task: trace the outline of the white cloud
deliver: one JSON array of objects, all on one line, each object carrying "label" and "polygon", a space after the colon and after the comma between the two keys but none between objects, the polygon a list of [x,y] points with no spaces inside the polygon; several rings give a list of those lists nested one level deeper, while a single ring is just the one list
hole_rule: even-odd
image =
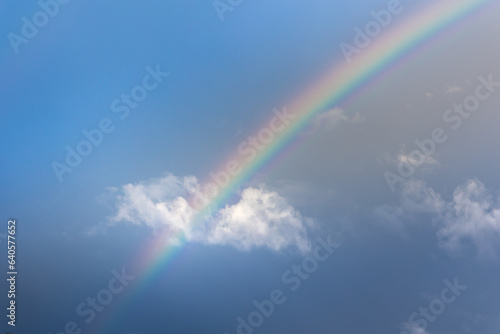
[{"label": "white cloud", "polygon": [[450,94],[451,93],[455,93],[463,91],[463,87],[456,85],[447,85],[446,91],[445,92]]},{"label": "white cloud", "polygon": [[242,250],[250,250],[257,247],[264,247],[277,251],[290,247],[295,247],[302,252],[309,250],[309,242],[307,236],[307,225],[312,224],[311,220],[304,217],[276,192],[270,191],[264,186],[257,188],[247,188],[242,191],[238,202],[207,214],[199,219],[195,219],[199,211],[190,204],[190,200],[201,188],[195,176],[180,178],[170,174],[165,177],[123,186],[119,190],[115,188],[116,196],[116,213],[110,219],[112,223],[125,222],[146,226],[156,229],[167,229],[172,237],[170,243],[179,243],[178,236],[182,235],[187,241],[207,244],[230,245]]},{"label": "white cloud", "polygon": [[300,214],[275,192],[269,192],[262,188],[246,188],[242,193],[240,201],[234,205],[228,206],[220,210],[210,224],[206,242],[214,244],[230,244],[240,249],[249,250],[255,247],[267,247],[276,251],[280,250],[290,245],[294,245],[300,250],[306,252],[309,248],[309,243],[307,239],[307,233],[305,224],[310,224],[309,220],[303,219]]},{"label": "white cloud", "polygon": [[195,177],[186,177],[182,179],[170,174],[162,178],[154,179],[144,182],[140,182],[136,184],[127,184],[122,187],[120,192],[117,196],[117,213],[110,219],[114,222],[125,221],[135,224],[142,224],[154,228],[164,227],[166,226],[176,230],[182,230],[186,235],[190,234],[190,223],[196,211],[190,206],[186,199],[199,187],[198,182]]},{"label": "white cloud", "polygon": [[445,84],[443,88],[444,89],[436,89],[432,92],[425,92],[425,95],[427,99],[432,99],[436,96],[440,96],[444,94],[452,94],[464,91],[464,87],[455,84],[451,85],[449,84]]},{"label": "white cloud", "polygon": [[453,199],[449,204],[448,209],[443,215],[444,224],[438,232],[441,246],[450,251],[458,251],[468,244],[474,246],[477,251],[479,256],[488,257],[496,257],[499,249],[500,233],[500,207],[497,200],[495,204],[492,197],[483,184],[476,180],[470,180],[463,186],[456,188],[453,195]]},{"label": "white cloud", "polygon": [[400,205],[385,205],[374,208],[374,213],[379,224],[401,231],[403,231],[406,224],[415,221],[415,216],[422,213],[435,214],[439,214],[446,206],[445,200],[431,188],[426,186],[423,181],[410,179],[402,185],[401,192]]},{"label": "white cloud", "polygon": [[314,117],[312,121],[312,128],[311,132],[315,132],[321,129],[330,129],[336,126],[341,122],[356,123],[363,122],[367,119],[358,112],[351,117],[346,116],[344,110],[338,107],[334,108],[319,114]]},{"label": "white cloud", "polygon": [[418,325],[419,324],[414,323],[406,322],[408,323],[403,323],[401,327],[402,331],[403,331],[409,334],[428,334],[430,333],[423,328]]},{"label": "white cloud", "polygon": [[[382,157],[377,160],[382,164],[390,165],[392,167],[398,168],[402,165],[410,165],[414,167],[416,173],[427,174],[433,171],[441,166],[438,160],[431,155],[425,154],[420,151],[422,150],[416,149],[407,154],[408,150],[406,146],[403,146],[397,154],[392,154],[386,151]],[[417,150],[420,153],[416,153]]]},{"label": "white cloud", "polygon": [[410,180],[403,185],[403,194],[402,205],[408,213],[439,213],[445,208],[446,204],[439,194],[435,192],[432,188],[426,186],[423,181],[415,180]]},{"label": "white cloud", "polygon": [[500,205],[498,200],[494,198],[481,182],[474,180],[468,180],[465,185],[456,188],[451,199],[446,201],[430,187],[426,187],[422,181],[409,181],[404,184],[399,205],[393,206],[386,205],[375,208],[374,213],[380,222],[398,229],[402,229],[406,223],[411,222],[417,214],[427,213],[432,214],[440,246],[452,253],[460,253],[472,247],[476,252],[478,256],[484,258],[497,257],[500,249]]}]

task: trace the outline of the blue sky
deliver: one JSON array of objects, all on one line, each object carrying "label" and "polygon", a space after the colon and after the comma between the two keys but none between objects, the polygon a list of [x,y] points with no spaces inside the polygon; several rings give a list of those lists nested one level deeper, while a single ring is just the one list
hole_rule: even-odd
[{"label": "blue sky", "polygon": [[[190,196],[244,141],[270,119],[274,108],[282,109],[336,64],[347,64],[339,44],[353,42],[355,27],[364,27],[372,18],[370,12],[387,9],[388,1],[362,0],[353,3],[243,0],[220,17],[212,1],[129,1],[59,3],[46,24],[24,43],[13,46],[8,34],[23,35],[24,16],[31,22],[42,5],[33,0],[1,3],[0,82],[0,211],[4,220],[17,218],[17,325],[12,329],[4,319],[3,328],[14,333],[124,333],[128,334],[187,333],[253,333],[466,333],[497,334],[500,328],[499,276],[500,194],[498,139],[500,95],[500,49],[491,37],[498,31],[499,6],[493,1],[431,37],[348,102],[320,111],[272,166],[259,171],[198,225],[191,224],[196,210],[188,205]],[[140,290],[146,271],[137,271],[136,258],[160,238],[168,247],[179,247],[179,235],[185,239],[180,251]],[[56,176],[54,162],[66,165],[67,147],[76,151],[85,134],[100,128],[108,131],[93,138],[99,143],[68,172]],[[374,41],[432,5],[432,0],[404,3],[404,9]],[[248,316],[257,310],[254,301],[272,300],[273,290],[286,298],[254,329]],[[76,309],[89,298],[105,298],[112,289],[112,300],[88,322]],[[438,128],[447,136],[428,155],[411,155]],[[478,91],[487,95],[471,113],[454,111],[455,106],[473,101]],[[123,95],[148,94],[137,105],[124,102]],[[419,308],[437,309],[446,307],[425,320]],[[309,266],[311,272],[303,279],[293,268]],[[386,179],[387,172],[399,178],[392,190]],[[339,246],[330,253],[327,239]],[[320,254],[328,257],[323,262],[313,255]],[[135,279],[123,279],[123,270]],[[412,170],[402,177],[405,167]]]}]

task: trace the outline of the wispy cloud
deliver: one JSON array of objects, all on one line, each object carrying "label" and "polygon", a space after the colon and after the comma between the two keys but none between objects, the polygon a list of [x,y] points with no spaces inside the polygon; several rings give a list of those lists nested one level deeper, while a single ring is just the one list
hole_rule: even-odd
[{"label": "wispy cloud", "polygon": [[437,159],[435,154],[432,155],[424,153],[418,148],[408,153],[409,149],[404,144],[398,153],[390,153],[386,151],[383,156],[378,159],[381,164],[388,165],[392,168],[396,168],[397,169],[404,165],[409,166],[414,169],[414,173],[422,173],[426,174],[431,172],[440,167],[441,165]]},{"label": "wispy cloud", "polygon": [[432,92],[426,92],[425,95],[428,99],[431,99],[437,96],[440,96],[444,94],[451,94],[458,93],[464,91],[464,87],[454,84],[446,84],[443,89],[440,88],[435,90]]},{"label": "wispy cloud", "polygon": [[445,92],[449,94],[456,93],[463,91],[463,87],[456,85],[447,85]]},{"label": "wispy cloud", "polygon": [[189,204],[189,199],[200,190],[199,181],[193,176],[180,178],[168,173],[165,177],[123,186],[119,189],[113,189],[115,200],[116,213],[109,219],[112,224],[123,223],[129,223],[147,226],[154,229],[167,230],[171,236],[170,243],[178,243],[179,234],[185,237],[187,241],[215,245],[230,245],[241,250],[250,250],[254,248],[263,247],[276,251],[282,250],[289,247],[296,247],[301,253],[309,250],[310,245],[307,235],[307,226],[312,224],[311,220],[302,216],[300,212],[287,203],[277,192],[268,190],[264,185],[257,187],[250,187],[242,190],[236,203],[222,208],[214,212],[207,214],[198,221],[193,221],[199,211]]},{"label": "wispy cloud", "polygon": [[405,226],[415,222],[418,214],[426,213],[431,214],[438,215],[443,211],[446,206],[445,202],[438,193],[431,188],[426,186],[424,182],[419,180],[409,180],[402,185],[400,196],[400,205],[384,205],[376,207],[373,212],[376,218],[376,223],[396,230],[403,231]]},{"label": "wispy cloud", "polygon": [[407,322],[409,323],[403,323],[401,327],[403,333],[414,334],[429,334],[429,332],[415,323],[411,323]]},{"label": "wispy cloud", "polygon": [[352,117],[348,117],[345,111],[338,107],[334,108],[326,111],[315,116],[312,121],[312,128],[309,132],[316,132],[323,129],[330,129],[335,127],[343,122],[352,123],[357,123],[366,121],[366,117],[359,113],[355,113]]},{"label": "wispy cloud", "polygon": [[459,251],[469,243],[476,248],[479,256],[494,257],[498,255],[500,236],[500,206],[497,199],[495,200],[482,183],[476,180],[470,180],[464,185],[456,188],[453,194],[453,198],[447,207],[447,211],[443,215],[444,224],[438,232],[441,246],[450,251]]},{"label": "wispy cloud", "polygon": [[[412,158],[411,153],[407,153],[405,150],[401,150],[398,154],[395,159],[392,159],[393,164],[397,166],[401,164],[401,163],[405,163],[416,164],[416,161]],[[431,168],[440,166],[439,162],[430,155],[424,154],[422,154],[421,157],[423,160],[419,163],[422,165],[426,165]]]},{"label": "wispy cloud", "polygon": [[424,213],[432,214],[440,247],[452,253],[460,253],[472,247],[480,258],[496,258],[500,249],[500,204],[499,198],[494,198],[480,181],[473,179],[456,188],[451,199],[447,201],[431,188],[426,186],[424,182],[416,180],[410,180],[404,184],[399,205],[386,205],[375,208],[374,212],[379,221],[395,228],[402,229],[405,224],[412,222],[416,215]]}]

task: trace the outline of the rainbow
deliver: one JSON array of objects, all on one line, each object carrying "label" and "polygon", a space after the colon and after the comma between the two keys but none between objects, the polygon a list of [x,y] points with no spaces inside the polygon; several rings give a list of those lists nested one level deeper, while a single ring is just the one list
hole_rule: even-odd
[{"label": "rainbow", "polygon": [[[231,156],[228,160],[239,161],[242,172],[232,179],[227,186],[218,193],[204,209],[199,212],[197,219],[201,220],[212,209],[222,207],[233,194],[246,182],[251,180],[253,176],[288,146],[309,123],[314,116],[346,101],[372,81],[376,76],[435,35],[454,23],[474,12],[490,1],[484,0],[442,0],[429,6],[398,24],[393,23],[372,40],[371,44],[353,57],[353,61],[349,63],[343,60],[331,69],[306,91],[293,101],[287,104],[287,110],[296,116],[286,129],[276,135],[273,141],[250,162],[237,153]],[[128,297],[127,303],[122,303],[123,307],[116,309],[111,319],[117,321],[120,315],[127,315],[134,306],[136,300],[149,285],[181,251],[185,240],[181,234],[177,236],[181,241],[180,245],[174,246],[165,244],[165,235],[159,234],[136,260],[133,273],[142,273]],[[103,332],[110,333],[109,328]]]}]

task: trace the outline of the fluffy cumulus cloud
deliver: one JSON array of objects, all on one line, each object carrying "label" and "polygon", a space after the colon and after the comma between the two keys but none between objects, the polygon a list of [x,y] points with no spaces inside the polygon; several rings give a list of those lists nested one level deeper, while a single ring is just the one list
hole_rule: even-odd
[{"label": "fluffy cumulus cloud", "polygon": [[277,251],[290,245],[294,245],[303,252],[309,248],[307,237],[306,225],[311,223],[309,219],[305,219],[276,192],[270,192],[262,188],[246,188],[242,193],[240,201],[233,205],[227,206],[219,211],[211,222],[207,242],[218,244],[230,244],[236,247],[247,250],[256,247],[267,247]]},{"label": "fluffy cumulus cloud", "polygon": [[192,205],[192,199],[199,193],[201,188],[197,179],[192,176],[180,178],[170,174],[164,177],[134,184],[128,184],[113,190],[116,194],[116,213],[110,218],[113,223],[126,222],[169,231],[168,235],[172,236],[170,242],[175,243],[180,235],[188,241],[216,245],[231,245],[242,250],[250,250],[257,247],[264,247],[277,251],[290,247],[295,247],[302,252],[306,252],[310,247],[307,235],[307,226],[312,224],[311,220],[304,217],[276,192],[268,190],[265,186],[247,188],[242,191],[237,202],[212,212],[205,211],[201,212]]},{"label": "fluffy cumulus cloud", "polygon": [[456,188],[451,198],[447,201],[440,195],[421,181],[412,180],[405,183],[402,191],[400,204],[395,206],[386,205],[378,207],[374,210],[379,222],[383,222],[387,225],[402,229],[404,225],[413,221],[412,217],[418,217],[417,215],[426,213],[432,215],[440,246],[454,254],[472,249],[481,257],[497,257],[500,249],[500,203],[498,198],[494,198],[481,182],[477,180],[469,180],[463,185]]},{"label": "fluffy cumulus cloud", "polygon": [[114,222],[124,221],[136,224],[142,224],[154,228],[165,227],[165,222],[168,222],[168,227],[178,230],[182,230],[189,235],[189,223],[192,219],[195,213],[193,209],[189,204],[186,198],[198,188],[198,181],[193,177],[178,178],[172,175],[167,175],[165,177],[135,184],[127,184],[122,186],[121,190],[113,189],[118,192],[117,199],[117,213],[110,219]]}]

